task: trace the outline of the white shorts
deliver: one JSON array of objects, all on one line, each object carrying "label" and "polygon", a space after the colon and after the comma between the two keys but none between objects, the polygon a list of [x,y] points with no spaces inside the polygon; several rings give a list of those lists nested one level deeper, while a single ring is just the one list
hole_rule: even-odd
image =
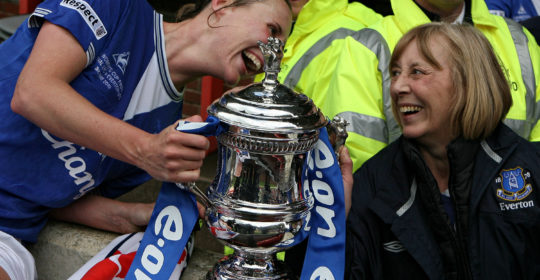
[{"label": "white shorts", "polygon": [[30,252],[18,241],[12,236],[0,230],[0,265],[6,272],[11,279],[12,280],[22,280],[37,279],[37,274],[34,259]]}]

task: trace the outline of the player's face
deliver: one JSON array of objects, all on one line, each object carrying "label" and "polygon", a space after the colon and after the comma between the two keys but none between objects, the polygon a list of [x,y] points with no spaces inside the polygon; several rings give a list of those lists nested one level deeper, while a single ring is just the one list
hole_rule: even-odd
[{"label": "player's face", "polygon": [[223,69],[222,78],[229,83],[234,84],[244,75],[251,75],[261,72],[264,61],[262,54],[257,43],[258,41],[267,42],[268,37],[272,36],[280,39],[284,42],[290,32],[292,20],[292,14],[290,9],[284,0],[267,0],[265,1],[259,1],[243,6],[226,8],[222,10],[219,19],[215,24],[221,33],[219,43],[216,47],[216,51],[219,52],[219,60],[223,59]]}]

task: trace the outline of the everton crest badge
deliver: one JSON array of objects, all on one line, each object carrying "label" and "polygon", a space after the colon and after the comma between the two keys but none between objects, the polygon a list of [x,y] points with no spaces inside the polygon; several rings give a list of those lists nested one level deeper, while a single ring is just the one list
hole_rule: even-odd
[{"label": "everton crest badge", "polygon": [[502,170],[499,177],[497,181],[501,184],[502,188],[497,189],[497,196],[502,199],[508,201],[519,201],[524,199],[532,192],[532,188],[531,184],[527,183],[526,179],[530,177],[530,172],[524,172],[523,168],[517,167],[513,169],[508,169]]}]

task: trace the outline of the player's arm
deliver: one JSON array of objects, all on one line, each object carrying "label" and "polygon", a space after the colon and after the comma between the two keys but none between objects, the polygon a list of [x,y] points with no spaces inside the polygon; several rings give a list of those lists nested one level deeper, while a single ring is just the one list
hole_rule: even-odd
[{"label": "player's arm", "polygon": [[72,88],[69,83],[82,72],[86,64],[86,54],[75,38],[66,29],[45,21],[37,38],[31,54],[19,77],[11,104],[13,111],[21,115],[52,134],[61,138],[142,168],[155,178],[167,181],[192,181],[197,179],[209,141],[203,136],[180,133],[171,126],[158,134],[150,134],[100,110]]}]

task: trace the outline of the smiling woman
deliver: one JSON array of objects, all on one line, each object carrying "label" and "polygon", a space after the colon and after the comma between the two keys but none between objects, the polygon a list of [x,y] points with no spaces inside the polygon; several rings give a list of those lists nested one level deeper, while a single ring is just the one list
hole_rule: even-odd
[{"label": "smiling woman", "polygon": [[[447,34],[435,28],[425,30],[418,28],[404,36],[394,50],[391,62],[391,74],[392,78],[391,89],[394,114],[401,126],[405,135],[409,128],[403,121],[411,112],[402,112],[407,99],[416,99],[429,98],[425,105],[432,108],[426,108],[428,120],[440,122],[436,125],[428,126],[448,135],[442,144],[447,144],[458,135],[462,135],[467,139],[486,138],[506,115],[512,103],[508,82],[490,45],[479,45],[487,42],[479,32],[464,33],[452,28],[440,27],[451,34]],[[471,57],[478,58],[483,64],[475,64]],[[485,82],[476,82],[476,78]],[[422,105],[417,109],[425,109]],[[417,138],[410,135],[408,138]]]},{"label": "smiling woman", "polygon": [[440,58],[432,63],[425,59],[425,55],[420,54],[417,40],[413,40],[405,47],[400,54],[398,59],[391,66],[391,94],[396,118],[402,129],[403,135],[408,138],[423,139],[428,138],[445,145],[456,136],[453,131],[448,129],[450,105],[455,95],[450,72],[450,65],[445,54],[444,47],[431,41],[428,45],[430,52],[430,57]]},{"label": "smiling woman", "polygon": [[[183,87],[189,82],[208,74],[234,84],[242,76],[260,71],[263,59],[257,43],[273,36],[285,41],[291,27],[292,15],[289,0],[229,0],[183,1],[197,5],[181,6],[179,21],[167,22],[144,0],[71,0],[47,0],[42,2],[14,35],[0,45],[0,91],[4,93],[0,97],[0,183],[0,231],[24,242],[35,242],[50,213],[53,217],[118,232],[137,231],[148,222],[153,205],[123,203],[110,199],[126,192],[152,178],[169,182],[189,182],[197,180],[209,141],[205,137],[177,132],[174,125],[182,114]],[[18,259],[0,248],[0,273],[7,271],[10,278],[16,279],[14,271],[33,271],[31,261],[28,267],[17,261],[14,265],[3,261]],[[105,196],[88,198],[85,194],[95,188]],[[25,250],[22,245],[9,251],[19,252]],[[189,121],[201,121],[200,116],[193,116]]]},{"label": "smiling woman", "polygon": [[355,174],[352,201],[347,223],[347,246],[346,279],[505,279],[509,278],[536,279],[540,276],[540,263],[531,260],[540,257],[540,196],[533,194],[540,181],[540,150],[538,146],[521,138],[502,122],[512,103],[509,85],[488,40],[472,26],[441,23],[430,23],[412,29],[402,37],[395,47],[391,61],[391,94],[394,114],[403,131],[403,135],[364,164]]}]

